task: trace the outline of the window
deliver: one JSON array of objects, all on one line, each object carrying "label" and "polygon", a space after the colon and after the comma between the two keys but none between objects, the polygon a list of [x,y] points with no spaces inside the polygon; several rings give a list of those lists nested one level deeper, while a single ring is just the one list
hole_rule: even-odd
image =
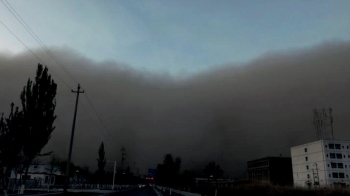
[{"label": "window", "polygon": [[347,165],[345,165],[345,168],[347,168]]},{"label": "window", "polygon": [[332,173],[333,178],[338,178],[338,173]]},{"label": "window", "polygon": [[347,149],[349,149],[349,146],[347,146]]},{"label": "window", "polygon": [[336,157],[335,153],[330,153],[330,157],[331,159],[335,159],[335,155]]},{"label": "window", "polygon": [[346,178],[348,178],[348,175],[346,175]]},{"label": "window", "polygon": [[348,155],[348,158],[350,158],[350,155]]},{"label": "window", "polygon": [[307,148],[306,149],[305,147],[304,152],[307,152]]},{"label": "window", "polygon": [[347,158],[345,157],[347,156],[343,155],[344,158]]},{"label": "window", "polygon": [[343,168],[343,163],[338,163],[338,168]]},{"label": "window", "polygon": [[327,145],[325,145],[325,148],[327,148]]},{"label": "window", "polygon": [[49,182],[48,181],[48,176],[46,176],[45,179],[45,183]]},{"label": "window", "polygon": [[311,175],[307,174],[307,178],[310,178],[310,176]]},{"label": "window", "polygon": [[328,154],[326,154],[326,157],[328,157]]},{"label": "window", "polygon": [[54,184],[54,176],[51,176],[50,184]]},{"label": "window", "polygon": [[329,174],[329,177],[331,177],[331,174]]},{"label": "window", "polygon": [[305,160],[308,161],[308,157],[305,157]]},{"label": "window", "polygon": [[337,159],[342,159],[342,154],[338,153],[336,155]]},{"label": "window", "polygon": [[341,147],[344,149],[344,146]]},{"label": "window", "polygon": [[339,178],[345,178],[344,173],[339,173]]},{"label": "window", "polygon": [[334,144],[329,144],[329,149],[334,149]]},{"label": "window", "polygon": [[331,168],[337,168],[337,164],[335,163],[331,163]]},{"label": "window", "polygon": [[329,167],[329,164],[326,165]]},{"label": "window", "polygon": [[335,144],[335,149],[341,149],[340,144]]},{"label": "window", "polygon": [[306,167],[307,171],[309,168],[309,166],[307,164]]}]

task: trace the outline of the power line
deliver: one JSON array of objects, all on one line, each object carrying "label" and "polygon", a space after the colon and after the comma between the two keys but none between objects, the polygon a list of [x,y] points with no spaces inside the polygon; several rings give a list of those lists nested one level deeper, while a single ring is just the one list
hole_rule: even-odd
[{"label": "power line", "polygon": [[86,98],[88,101],[88,102],[93,109],[100,122],[110,136],[115,139],[114,137],[110,132],[103,122],[96,110],[89,98],[86,93],[84,94]]},{"label": "power line", "polygon": [[[7,0],[1,0],[1,1],[12,14],[20,23],[26,30],[35,40],[38,44],[39,43],[46,53],[53,59],[56,64],[62,68],[62,69],[74,82],[79,83],[69,72],[65,67],[55,56],[46,46],[41,40],[30,27],[17,12],[11,5]],[[10,7],[10,8],[3,2],[5,1]]]},{"label": "power line", "polygon": [[[1,1],[11,13],[34,39],[37,43],[39,43],[46,53],[53,59],[55,63],[61,67],[64,72],[68,75],[70,79],[77,83],[79,83],[69,72],[65,67],[56,57],[46,46],[30,27],[17,12],[11,5],[7,0],[1,0]],[[100,122],[109,135],[113,138],[115,137],[109,132],[109,131],[103,122],[96,110],[91,101],[88,97],[87,94],[84,94],[88,101],[88,102],[93,109]],[[23,45],[41,62],[44,64],[42,60],[23,43],[6,25],[0,21]],[[71,89],[73,89],[66,82],[55,74],[63,83]],[[91,119],[92,119],[90,115],[89,115],[87,111],[85,111]],[[8,6],[3,2],[5,1],[8,5]]]},{"label": "power line", "polygon": [[[15,37],[21,44],[27,48],[27,50],[29,50],[33,56],[37,58],[40,63],[45,64],[30,48],[14,34],[0,19],[0,23]],[[72,89],[65,81],[56,74],[53,72],[52,72],[55,76],[61,80],[68,88]]]}]

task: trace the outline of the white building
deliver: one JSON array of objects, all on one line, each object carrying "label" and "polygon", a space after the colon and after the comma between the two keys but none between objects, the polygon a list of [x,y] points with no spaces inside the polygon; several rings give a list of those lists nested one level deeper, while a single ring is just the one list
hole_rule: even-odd
[{"label": "white building", "polygon": [[291,153],[294,185],[303,187],[312,186],[310,187],[319,186],[333,186],[338,185],[345,186],[349,186],[350,182],[350,141],[330,140],[320,140],[318,141],[309,143],[294,147],[291,148]]},{"label": "white building", "polygon": [[[63,178],[63,176],[60,170],[56,167],[53,168],[51,174],[51,166],[49,165],[30,165],[28,171],[28,177],[27,179],[31,180],[35,180],[36,187],[37,186],[43,186],[52,185],[50,186],[57,184],[57,179],[62,178]],[[11,178],[21,179],[21,178],[20,174],[17,174],[17,177],[13,171],[11,174]]]}]

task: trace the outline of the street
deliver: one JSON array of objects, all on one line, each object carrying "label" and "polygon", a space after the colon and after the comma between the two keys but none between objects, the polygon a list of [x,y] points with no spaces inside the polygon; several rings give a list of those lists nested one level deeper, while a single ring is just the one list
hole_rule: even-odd
[{"label": "street", "polygon": [[113,193],[102,194],[100,195],[117,196],[159,196],[156,192],[153,187],[146,186],[146,187],[141,188],[137,188],[125,191]]}]

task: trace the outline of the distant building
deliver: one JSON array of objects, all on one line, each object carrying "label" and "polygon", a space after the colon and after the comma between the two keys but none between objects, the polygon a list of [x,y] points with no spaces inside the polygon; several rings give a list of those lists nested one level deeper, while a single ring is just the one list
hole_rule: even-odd
[{"label": "distant building", "polygon": [[[51,166],[49,165],[30,165],[28,169],[28,176],[25,178],[29,180],[34,180],[35,185],[33,186],[45,186],[50,185],[63,184],[64,181],[64,177],[58,167],[54,167],[51,175]],[[13,170],[10,177],[13,179],[21,179],[20,173],[16,175]],[[22,174],[22,179],[24,175],[25,174]]]},{"label": "distant building", "polygon": [[293,169],[293,173],[294,185],[303,187],[324,186],[349,186],[350,182],[349,178],[350,172],[350,141],[330,140],[321,140],[309,143],[294,147],[291,148],[292,163]]},{"label": "distant building", "polygon": [[292,165],[291,158],[287,157],[265,157],[267,158],[263,158],[247,162],[248,168],[248,179],[252,181],[261,181],[268,182],[273,184],[286,185],[291,185],[293,182],[292,169]]}]

